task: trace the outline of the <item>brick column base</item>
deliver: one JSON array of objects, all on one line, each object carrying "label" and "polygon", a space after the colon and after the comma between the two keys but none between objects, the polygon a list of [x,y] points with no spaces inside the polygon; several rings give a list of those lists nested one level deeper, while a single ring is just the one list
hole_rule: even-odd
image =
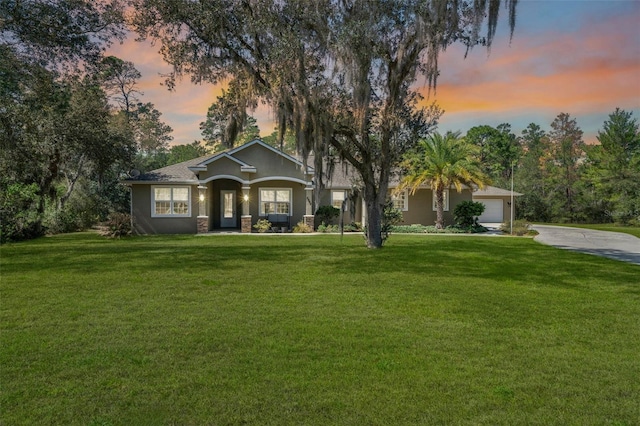
[{"label": "brick column base", "polygon": [[197,234],[206,233],[209,231],[209,217],[207,216],[198,216],[197,219]]},{"label": "brick column base", "polygon": [[251,233],[252,231],[252,227],[251,229],[252,223],[252,216],[250,215],[242,215],[241,218],[241,232],[244,233]]},{"label": "brick column base", "polygon": [[314,215],[304,215],[303,218],[305,224],[315,231],[314,226],[314,219],[315,219]]}]

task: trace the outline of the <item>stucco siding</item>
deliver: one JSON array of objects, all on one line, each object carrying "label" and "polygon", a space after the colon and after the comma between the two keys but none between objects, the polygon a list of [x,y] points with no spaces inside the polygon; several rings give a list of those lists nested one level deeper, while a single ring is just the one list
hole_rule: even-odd
[{"label": "stucco siding", "polygon": [[256,173],[251,174],[251,180],[261,179],[275,177],[289,177],[302,180],[306,180],[301,167],[289,159],[270,150],[258,144],[254,144],[234,154],[234,157],[246,163],[256,167]]},{"label": "stucco siding", "polygon": [[419,224],[426,225],[433,225],[435,222],[435,212],[432,212],[431,205],[432,199],[431,194],[431,190],[419,189],[414,195],[409,194],[408,199],[408,211],[402,211],[402,219],[401,225]]},{"label": "stucco siding", "polygon": [[[435,225],[436,219],[436,212],[433,208],[433,191],[430,189],[419,189],[415,194],[409,195],[408,202],[408,210],[402,212],[403,218],[402,225],[421,224],[426,226]],[[463,201],[470,201],[472,197],[470,190],[464,189],[459,193],[454,189],[449,189],[449,210],[443,212],[444,226],[454,225],[453,211],[456,205]]]},{"label": "stucco siding", "polygon": [[241,165],[238,163],[226,157],[222,157],[212,162],[207,165],[207,171],[199,171],[199,178],[202,182],[208,179],[212,176],[220,175],[224,175],[235,176],[243,180],[245,174],[241,172]]},{"label": "stucco siding", "polygon": [[[151,197],[151,192],[153,185],[142,184],[140,185],[132,185],[132,204],[134,227],[135,232],[139,234],[195,234],[197,229],[198,197],[197,186],[194,185],[190,186],[191,190],[190,208],[191,212],[190,217],[165,218],[153,217],[151,213],[152,208]],[[182,187],[189,185],[172,185]],[[172,186],[170,185],[160,185],[163,186]]]},{"label": "stucco siding", "polygon": [[[362,204],[361,198],[357,198],[356,200],[347,200],[347,211],[344,212],[344,223],[347,224],[359,220],[356,218],[361,218],[361,213],[358,217],[358,206]],[[321,206],[332,205],[331,193],[334,189],[325,189],[320,192],[319,197],[315,205],[316,210]],[[316,216],[315,219],[315,226],[321,225],[322,219]],[[330,224],[339,224],[339,217],[330,222]],[[338,188],[337,191],[345,191],[350,192],[347,190]]]},{"label": "stucco siding", "polygon": [[[249,193],[249,210],[252,217],[252,226],[260,219],[265,217],[260,215],[260,202],[259,193],[260,189],[271,188],[283,188],[292,190],[292,199],[290,223],[292,227],[302,220],[306,210],[306,196],[305,185],[294,182],[281,180],[268,180],[251,185]],[[242,212],[242,206],[240,206],[238,211]]]}]

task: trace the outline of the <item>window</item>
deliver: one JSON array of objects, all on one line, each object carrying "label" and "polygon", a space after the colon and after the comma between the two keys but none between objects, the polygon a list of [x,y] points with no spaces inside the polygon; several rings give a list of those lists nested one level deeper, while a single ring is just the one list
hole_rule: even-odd
[{"label": "window", "polygon": [[152,187],[152,217],[190,217],[190,187]]},{"label": "window", "polygon": [[[449,211],[449,191],[450,190],[446,189],[443,192],[443,211]],[[432,205],[433,211],[436,211],[436,193],[434,189],[432,192],[433,197],[432,198]]]},{"label": "window", "polygon": [[400,192],[392,192],[391,200],[392,200],[394,208],[403,211],[408,211],[408,189]]},{"label": "window", "polygon": [[[336,190],[331,192],[331,205],[336,208],[341,209],[343,201],[346,199],[346,191],[342,190]],[[345,205],[345,210],[347,210],[348,205]]]},{"label": "window", "polygon": [[292,215],[291,208],[291,204],[292,194],[291,189],[281,188],[265,188],[259,190],[259,197],[260,215],[265,216],[269,214],[285,214],[290,216]]}]

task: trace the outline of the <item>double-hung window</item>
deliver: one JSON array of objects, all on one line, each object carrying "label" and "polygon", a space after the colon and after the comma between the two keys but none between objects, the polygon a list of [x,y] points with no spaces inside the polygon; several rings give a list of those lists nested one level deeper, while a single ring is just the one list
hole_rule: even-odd
[{"label": "double-hung window", "polygon": [[261,188],[259,192],[259,197],[260,215],[265,216],[271,214],[285,214],[291,217],[292,213],[291,208],[292,194],[291,189],[283,188]]},{"label": "double-hung window", "polygon": [[[449,191],[450,190],[447,189],[443,190],[443,211],[449,211]],[[437,210],[436,206],[436,202],[437,198],[435,189],[432,192],[432,200],[433,198],[432,207],[433,211]]]},{"label": "double-hung window", "polygon": [[[331,193],[331,205],[336,208],[341,209],[343,201],[346,199],[346,191],[342,190],[333,190]],[[349,206],[345,206],[345,211],[346,209]]]},{"label": "double-hung window", "polygon": [[393,192],[391,198],[394,208],[403,211],[408,211],[408,190],[404,190],[399,192]]},{"label": "double-hung window", "polygon": [[190,217],[190,187],[187,186],[183,187],[162,187],[154,186],[152,189],[152,217]]}]

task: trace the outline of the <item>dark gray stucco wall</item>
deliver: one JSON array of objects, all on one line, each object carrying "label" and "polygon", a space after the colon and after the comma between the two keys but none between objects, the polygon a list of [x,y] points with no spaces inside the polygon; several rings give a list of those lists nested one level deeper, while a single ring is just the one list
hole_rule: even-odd
[{"label": "dark gray stucco wall", "polygon": [[196,185],[173,185],[176,186],[191,186],[191,217],[161,218],[157,218],[151,217],[151,191],[152,185],[146,184],[134,184],[132,187],[132,201],[134,225],[134,231],[139,234],[195,234],[197,230],[198,198],[198,191]]}]

